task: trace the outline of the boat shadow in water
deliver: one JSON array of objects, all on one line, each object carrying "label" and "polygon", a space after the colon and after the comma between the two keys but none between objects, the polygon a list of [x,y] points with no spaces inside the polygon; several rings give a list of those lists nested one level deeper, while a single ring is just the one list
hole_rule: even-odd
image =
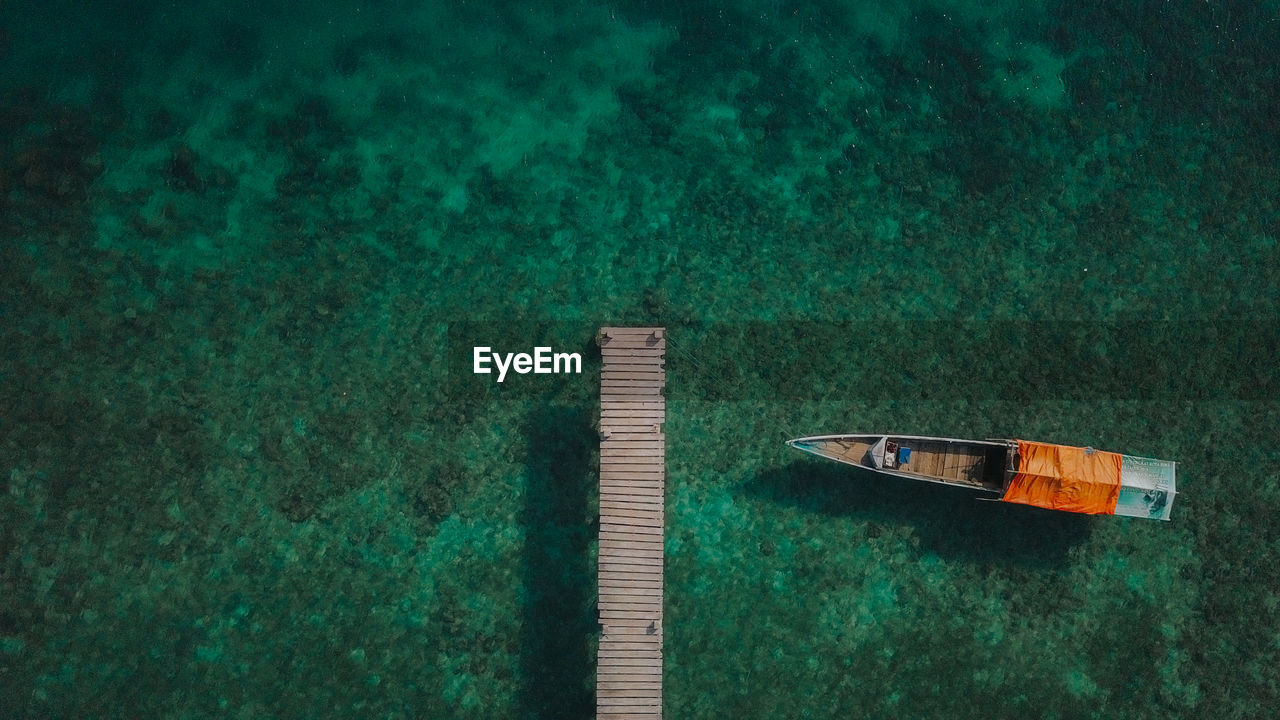
[{"label": "boat shadow in water", "polygon": [[861,468],[817,462],[796,461],[758,475],[742,488],[749,496],[826,515],[857,518],[866,521],[868,536],[874,537],[893,526],[909,526],[920,539],[922,548],[945,558],[985,565],[1015,564],[1021,567],[1058,570],[1067,567],[1069,551],[1087,538],[1096,519],[1090,516],[980,500],[996,496],[938,484],[886,477]]},{"label": "boat shadow in water", "polygon": [[595,619],[595,577],[589,553],[596,526],[584,521],[588,513],[588,501],[595,482],[595,448],[599,437],[593,425],[593,408],[541,404],[527,415],[523,433],[528,450],[526,495],[521,520],[526,536],[522,573],[523,593],[520,650],[521,685],[518,718],[589,717],[594,711],[594,696],[586,681],[595,665],[590,639],[599,631]]}]

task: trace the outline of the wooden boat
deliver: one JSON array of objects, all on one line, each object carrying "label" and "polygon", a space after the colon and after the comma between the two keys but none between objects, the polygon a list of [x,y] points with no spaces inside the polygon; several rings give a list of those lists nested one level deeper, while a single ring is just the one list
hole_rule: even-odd
[{"label": "wooden boat", "polygon": [[846,434],[806,437],[788,441],[788,445],[813,454],[883,474],[966,488],[990,495],[992,499],[1064,511],[1091,514],[1111,514],[1168,521],[1176,490],[1176,463],[1079,447],[1029,441],[1000,439],[976,440],[905,435]]}]

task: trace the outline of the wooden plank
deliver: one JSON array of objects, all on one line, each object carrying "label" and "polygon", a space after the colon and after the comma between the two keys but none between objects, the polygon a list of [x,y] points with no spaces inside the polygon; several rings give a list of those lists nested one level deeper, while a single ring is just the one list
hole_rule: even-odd
[{"label": "wooden plank", "polygon": [[648,434],[663,435],[663,427],[666,419],[642,418],[600,418],[598,428],[603,439],[611,435],[624,433],[631,434]]},{"label": "wooden plank", "polygon": [[[643,673],[630,673],[627,680],[617,680],[618,675],[613,674],[597,676],[597,690],[607,690],[623,692],[657,692],[660,697],[662,685],[661,672],[645,672]],[[627,695],[614,695],[614,697],[622,697]]]},{"label": "wooden plank", "polygon": [[623,418],[600,418],[600,431],[612,433],[662,433],[662,424],[667,422],[667,418],[630,418],[630,416],[623,416]]},{"label": "wooden plank", "polygon": [[650,524],[662,525],[664,520],[664,515],[663,511],[643,510],[627,508],[609,508],[601,510],[601,515],[613,519],[630,518],[639,521],[647,522]]},{"label": "wooden plank", "polygon": [[[604,343],[600,348],[600,354],[611,357],[615,356],[636,357],[659,357],[667,354],[667,346],[633,347],[619,347],[611,343]],[[639,343],[633,342],[628,342],[621,345],[639,345]]]},{"label": "wooden plank", "polygon": [[625,432],[635,433],[640,432],[663,433],[662,426],[666,420],[656,420],[652,418],[601,418],[599,428],[602,433]]},{"label": "wooden plank", "polygon": [[657,557],[631,557],[619,555],[601,556],[601,569],[609,571],[618,570],[623,571],[625,567],[646,568],[662,571],[664,559]]},{"label": "wooden plank", "polygon": [[[655,469],[662,469],[664,464],[661,460],[665,454],[665,443],[663,439],[652,437],[648,439],[643,439],[620,441],[608,440],[601,442],[601,458],[611,458],[636,456],[656,458],[651,463],[655,465]],[[633,453],[638,450],[648,451],[646,453]]]},{"label": "wooden plank", "polygon": [[650,562],[643,563],[626,561],[651,560],[646,558],[627,558],[619,556],[611,556],[602,560],[602,565],[598,568],[597,573],[622,573],[643,574],[647,577],[621,579],[615,578],[599,580],[601,590],[608,588],[611,592],[616,591],[621,592],[633,587],[637,589],[643,589],[647,586],[651,587],[654,582],[663,583],[664,565]]},{"label": "wooden plank", "polygon": [[598,693],[619,693],[636,690],[654,690],[661,691],[662,685],[660,678],[646,681],[634,681],[626,682],[606,681],[602,682],[598,680],[596,685]]},{"label": "wooden plank", "polygon": [[643,508],[612,505],[600,507],[602,513],[606,509],[657,511],[661,511],[665,494],[665,483],[660,480],[608,480],[602,482],[600,488],[600,501],[605,502],[628,502],[622,495],[632,495],[638,497],[638,501],[660,506]]},{"label": "wooden plank", "polygon": [[615,370],[610,366],[601,373],[601,378],[602,382],[619,381],[665,381],[667,375],[662,369],[655,367],[645,370]]},{"label": "wooden plank", "polygon": [[643,657],[610,657],[606,666],[614,670],[609,674],[638,674],[650,672],[649,668],[661,665],[661,650],[657,652],[648,653]]},{"label": "wooden plank", "polygon": [[606,350],[612,351],[617,354],[624,357],[633,352],[643,353],[649,351],[659,351],[664,355],[667,348],[664,343],[641,339],[621,340],[611,341],[600,346],[603,355]]},{"label": "wooden plank", "polygon": [[633,589],[640,590],[651,589],[662,586],[664,582],[664,567],[660,565],[632,565],[628,566],[610,565],[612,566],[597,568],[597,580],[600,591],[607,590],[611,592],[623,592]]},{"label": "wooden plank", "polygon": [[626,360],[615,359],[610,361],[606,367],[612,372],[664,372],[665,368],[665,358],[643,358],[636,362],[629,362]]},{"label": "wooden plank", "polygon": [[652,694],[641,691],[632,694],[626,697],[598,697],[598,705],[616,708],[623,706],[655,706],[660,705],[661,701],[660,697],[656,694]]},{"label": "wooden plank", "polygon": [[663,624],[662,614],[659,613],[645,618],[601,618],[599,623],[602,628],[602,632],[607,632],[612,628],[645,628],[654,627],[659,634],[662,630]]},{"label": "wooden plank", "polygon": [[[650,587],[641,588],[629,587],[620,589],[602,586],[597,598],[597,602],[616,602],[625,597],[634,597],[630,595],[623,595],[619,593],[635,591],[646,593],[635,597],[655,597],[661,601],[664,589],[661,584],[650,583]],[[626,626],[631,630],[642,633],[647,632],[650,621],[646,621],[634,627]]]},{"label": "wooden plank", "polygon": [[[649,461],[644,463],[609,463],[612,467],[601,467],[602,479],[611,480],[662,480],[665,475],[665,469],[662,463]],[[615,466],[633,465],[638,467],[617,467]]]},{"label": "wooden plank", "polygon": [[601,510],[616,509],[627,509],[657,511],[663,511],[663,499],[660,495],[645,497],[637,497],[633,496],[621,497],[611,493],[601,495],[600,506]]},{"label": "wooden plank", "polygon": [[601,350],[660,350],[665,352],[667,348],[664,340],[641,336],[622,338],[612,338],[600,344]]},{"label": "wooden plank", "polygon": [[657,649],[639,650],[632,650],[620,649],[616,650],[601,648],[598,652],[598,657],[625,658],[661,658],[661,650]]},{"label": "wooden plank", "polygon": [[[600,487],[601,499],[615,498],[620,494],[626,494],[629,489],[639,490],[647,502],[660,504],[665,494],[665,482],[661,480],[631,480],[603,480]],[[659,510],[662,508],[617,508],[616,509]]]},{"label": "wooden plank", "polygon": [[[597,604],[600,609],[637,610],[648,610],[661,611],[664,605],[662,593],[647,592],[630,594],[630,590],[645,591],[661,591],[662,587],[652,587],[648,588],[628,588],[622,589],[606,588],[607,592],[601,591],[597,598]],[[635,605],[635,607],[628,607],[628,605]]]},{"label": "wooden plank", "polygon": [[601,567],[597,569],[597,578],[600,583],[631,580],[663,583],[664,571],[664,566],[634,565],[625,567]]},{"label": "wooden plank", "polygon": [[611,530],[606,534],[602,532],[599,538],[599,552],[603,555],[618,550],[624,549],[633,550],[640,553],[659,553],[663,552],[665,540],[661,535],[621,532]]},{"label": "wooden plank", "polygon": [[601,687],[598,683],[597,688],[599,697],[618,698],[633,698],[642,702],[648,699],[656,699],[660,698],[661,683],[660,678],[654,677],[647,682],[619,683],[614,683],[607,687]]},{"label": "wooden plank", "polygon": [[597,697],[597,703],[598,707],[620,710],[624,707],[630,708],[651,707],[661,707],[661,699],[655,696],[651,698],[623,698]]},{"label": "wooden plank", "polygon": [[627,419],[646,420],[653,422],[662,422],[665,418],[665,410],[661,408],[622,408],[616,407],[616,403],[624,403],[629,401],[646,403],[663,396],[651,393],[647,394],[637,394],[629,393],[615,395],[610,403],[610,407],[601,409],[600,419],[602,423],[608,421],[618,421]]},{"label": "wooden plank", "polygon": [[618,588],[614,586],[602,584],[598,592],[598,602],[619,602],[628,598],[656,599],[661,603],[663,596],[664,588],[660,586],[655,587],[639,588],[634,587]]},{"label": "wooden plank", "polygon": [[636,343],[641,342],[664,345],[666,344],[665,331],[654,329],[614,329],[606,332],[602,331],[598,336],[598,344],[603,345],[618,343]]},{"label": "wooden plank", "polygon": [[636,583],[647,582],[651,587],[663,584],[663,576],[661,571],[654,573],[629,570],[625,571],[612,569],[598,571],[598,583],[614,589],[622,590],[627,588],[615,588],[615,584],[623,580],[629,580]]},{"label": "wooden plank", "polygon": [[630,533],[621,533],[610,531],[606,534],[602,532],[599,538],[601,552],[615,548],[632,548],[643,551],[654,551],[661,552],[664,547],[664,538],[658,536]]},{"label": "wooden plank", "polygon": [[629,567],[644,568],[653,568],[660,571],[664,566],[664,559],[655,557],[633,557],[611,554],[600,558],[600,568],[607,570],[624,570]]},{"label": "wooden plank", "polygon": [[665,561],[660,548],[653,549],[629,547],[604,548],[600,558],[619,560],[624,562],[633,560],[642,561],[642,564],[662,565]]},{"label": "wooden plank", "polygon": [[659,447],[640,447],[636,448],[626,447],[607,447],[601,449],[601,459],[610,459],[630,457],[641,458],[656,458],[655,464],[659,464],[661,459],[666,455],[664,449],[659,442]]},{"label": "wooden plank", "polygon": [[618,336],[630,334],[647,333],[653,334],[662,333],[665,338],[665,326],[602,326],[598,332],[603,336]]},{"label": "wooden plank", "polygon": [[643,650],[617,650],[617,648],[602,648],[602,651],[598,651],[594,654],[598,657],[603,650],[605,656],[609,657],[608,666],[621,668],[615,674],[644,673],[662,660],[662,647],[650,647]]},{"label": "wooden plank", "polygon": [[599,335],[599,344],[604,345],[618,343],[644,343],[652,345],[665,345],[666,341],[664,332],[658,329],[640,330],[612,330]]},{"label": "wooden plank", "polygon": [[621,530],[611,528],[607,529],[602,528],[600,536],[600,553],[606,554],[613,549],[620,547],[627,547],[645,551],[662,551],[664,544],[664,537],[660,534],[630,532],[628,528]]},{"label": "wooden plank", "polygon": [[633,586],[643,590],[645,586],[652,587],[652,583],[663,583],[664,565],[647,562],[634,562],[645,558],[627,558],[611,556],[601,558],[601,564],[597,569],[598,582],[601,590],[608,589],[612,592],[624,592]]},{"label": "wooden plank", "polygon": [[652,519],[610,515],[601,515],[601,525],[627,532],[644,532],[649,529],[655,530],[651,534],[661,535],[664,525],[661,519],[656,520]]},{"label": "wooden plank", "polygon": [[626,666],[612,667],[607,664],[623,658],[607,657],[597,655],[599,666],[596,676],[598,681],[606,678],[612,682],[660,682],[662,678],[661,655],[652,659],[658,662],[656,665],[638,666]]},{"label": "wooden plank", "polygon": [[[602,613],[614,610],[633,610],[637,612],[662,612],[662,598],[644,597],[637,597],[634,602],[612,601],[595,603]],[[628,643],[613,642],[612,647],[625,649],[632,647]],[[645,639],[645,641],[636,641],[648,646],[653,643]],[[638,646],[633,650],[639,650]]]},{"label": "wooden plank", "polygon": [[665,411],[662,409],[607,409],[601,411],[601,419],[603,423],[606,420],[620,420],[624,419],[637,420],[647,420],[653,423],[660,421],[665,418]]},{"label": "wooden plank", "polygon": [[614,353],[606,356],[602,351],[602,372],[605,368],[612,369],[632,365],[661,365],[665,363],[665,352],[660,354],[639,356],[630,356],[624,353],[622,348],[615,348]]},{"label": "wooden plank", "polygon": [[662,474],[654,470],[652,463],[621,462],[610,462],[603,468],[602,474],[608,473],[609,477],[602,479],[602,492],[612,492],[634,486],[645,490],[647,495],[652,489],[660,489],[665,486],[665,479]]},{"label": "wooden plank", "polygon": [[660,388],[654,387],[609,387],[604,389],[605,397],[611,396],[615,397],[630,396],[634,395],[639,396],[660,397]]},{"label": "wooden plank", "polygon": [[646,491],[646,495],[654,494],[654,500],[658,500],[664,495],[665,481],[660,475],[623,472],[618,473],[630,477],[609,477],[601,480],[601,493],[607,493],[616,492],[631,487],[635,487]]},{"label": "wooden plank", "polygon": [[644,486],[619,483],[620,484],[602,487],[600,491],[600,502],[644,502],[662,504],[664,497],[663,488],[655,484]]},{"label": "wooden plank", "polygon": [[[634,470],[645,472],[662,472],[664,468],[661,455],[644,455],[624,454],[629,450],[625,448],[611,451],[602,451],[600,458],[602,470],[623,470],[627,469],[613,466],[624,466],[628,465],[637,466]],[[651,453],[656,451],[648,449],[642,449]]]},{"label": "wooden plank", "polygon": [[663,471],[662,456],[650,455],[629,455],[619,454],[620,450],[612,452],[603,452],[600,459],[602,471],[628,471],[658,473]]},{"label": "wooden plank", "polygon": [[[610,508],[658,511],[662,509],[665,493],[665,483],[661,481],[637,480],[609,480],[601,484],[600,491],[601,511]],[[629,502],[644,503],[660,506],[651,508],[631,507],[614,504]],[[602,503],[611,503],[606,505]]]},{"label": "wooden plank", "polygon": [[603,451],[636,449],[665,450],[665,440],[662,438],[650,437],[649,438],[629,439],[625,440],[609,438],[601,441],[601,450]]},{"label": "wooden plank", "polygon": [[663,527],[659,526],[657,527],[642,525],[630,525],[619,522],[606,522],[602,520],[600,527],[601,532],[606,532],[636,534],[644,536],[655,536],[659,538],[663,537]]},{"label": "wooden plank", "polygon": [[[608,479],[611,485],[625,485],[630,481],[643,481],[647,480],[652,484],[664,483],[664,479],[658,469],[659,465],[652,462],[634,462],[634,458],[618,458],[605,463],[602,467],[602,473],[607,473],[611,475]],[[635,477],[646,473],[651,477]],[[622,460],[632,460],[633,462],[622,462]]]},{"label": "wooden plank", "polygon": [[[642,487],[631,485],[613,487],[602,487],[600,492],[601,512],[611,509],[624,509],[612,503],[647,503],[662,506],[664,498],[663,488],[659,487]],[[647,509],[658,511],[664,508],[646,508],[634,507],[630,509],[642,510]]]},{"label": "wooden plank", "polygon": [[606,636],[614,640],[628,638],[641,637],[661,640],[662,636],[661,630],[653,624],[654,629],[650,631],[650,626],[644,625],[614,627],[604,632],[602,637]]},{"label": "wooden plank", "polygon": [[602,637],[607,637],[613,639],[636,637],[636,635],[643,635],[647,638],[662,638],[662,629],[658,628],[658,623],[653,623],[649,625],[620,625],[604,630]]},{"label": "wooden plank", "polygon": [[[662,535],[661,531],[664,527],[664,520],[660,518],[631,517],[627,516],[607,514],[602,514],[599,522],[602,526],[607,526],[611,529],[615,529],[621,532],[639,533],[649,535]],[[659,532],[642,532],[642,528],[650,528]]]},{"label": "wooden plank", "polygon": [[663,593],[665,587],[663,581],[659,579],[645,581],[637,580],[628,581],[612,580],[599,580],[598,597],[604,597],[607,593],[611,597],[617,593],[633,591],[639,591]]},{"label": "wooden plank", "polygon": [[601,522],[607,524],[615,524],[660,527],[664,526],[665,517],[662,511],[650,511],[611,509],[607,508],[601,510]]},{"label": "wooden plank", "polygon": [[601,380],[602,393],[606,396],[624,392],[631,389],[645,389],[647,394],[655,394],[667,385],[665,380],[651,379],[619,379],[615,380]]},{"label": "wooden plank", "polygon": [[661,478],[655,479],[609,479],[601,481],[601,491],[605,493],[622,491],[632,487],[640,489],[647,494],[652,494],[656,497],[664,494],[665,482]]},{"label": "wooden plank", "polygon": [[648,441],[657,440],[665,440],[665,435],[660,432],[646,431],[631,432],[623,431],[612,431],[606,435],[602,434],[601,441],[606,442],[636,440],[644,440]]},{"label": "wooden plank", "polygon": [[663,483],[634,483],[619,482],[607,484],[600,489],[600,502],[652,502],[663,503]]},{"label": "wooden plank", "polygon": [[663,410],[665,407],[665,402],[659,400],[645,399],[611,399],[609,400],[602,400],[601,407],[602,410]]},{"label": "wooden plank", "polygon": [[631,580],[655,582],[661,583],[663,580],[663,574],[661,570],[656,571],[658,572],[637,571],[599,570],[597,576],[599,582],[605,582],[611,580]]},{"label": "wooden plank", "polygon": [[614,481],[609,485],[601,488],[599,500],[601,509],[611,508],[622,509],[657,510],[663,509],[665,497],[661,483],[650,483],[637,486],[625,481]]},{"label": "wooden plank", "polygon": [[[607,696],[603,694],[598,694],[597,713],[626,711],[629,717],[635,718],[637,712],[644,712],[655,713],[660,711],[662,702],[660,691],[638,691],[629,696]],[[656,718],[658,715],[651,714],[638,716],[642,718]]]},{"label": "wooden plank", "polygon": [[601,458],[601,471],[624,472],[637,472],[660,473],[664,470],[660,457],[635,457],[604,455]]},{"label": "wooden plank", "polygon": [[600,547],[602,552],[621,547],[645,551],[663,552],[664,544],[663,538],[649,535],[630,535],[622,538],[618,533],[610,533],[609,535],[600,537]]},{"label": "wooden plank", "polygon": [[650,687],[627,686],[610,688],[610,693],[599,693],[597,697],[605,697],[613,699],[629,699],[639,703],[647,702],[658,699],[660,695],[657,691],[661,686],[652,687],[659,682],[657,678],[649,681]]},{"label": "wooden plank", "polygon": [[[604,546],[600,547],[600,552],[605,557],[609,557],[608,553],[619,550],[633,550],[637,552],[662,552],[662,542],[653,542],[651,543],[628,543],[631,547],[612,547]],[[637,547],[641,544],[646,544],[646,547]],[[608,541],[616,544],[619,541]],[[612,556],[616,558],[622,556]]]},{"label": "wooden plank", "polygon": [[662,592],[664,586],[662,578],[651,578],[643,580],[624,580],[612,579],[596,580],[600,593],[609,592],[648,591],[655,591]]}]

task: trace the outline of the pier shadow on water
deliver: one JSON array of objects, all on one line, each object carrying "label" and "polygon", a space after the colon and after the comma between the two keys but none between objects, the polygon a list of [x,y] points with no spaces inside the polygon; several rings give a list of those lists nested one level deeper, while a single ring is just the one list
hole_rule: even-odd
[{"label": "pier shadow on water", "polygon": [[597,629],[595,617],[595,582],[589,552],[596,525],[588,520],[588,498],[595,481],[595,449],[598,439],[590,407],[539,405],[530,413],[523,430],[529,452],[526,496],[521,521],[526,533],[526,547],[522,570],[524,593],[520,652],[522,683],[519,704],[520,718],[591,718],[594,714],[594,697],[590,681],[594,664],[590,641]]},{"label": "pier shadow on water", "polygon": [[869,533],[883,526],[908,525],[920,539],[921,549],[948,559],[979,564],[1013,565],[1032,570],[1060,570],[1066,567],[1070,550],[1085,540],[1098,519],[1084,515],[1046,510],[1007,503],[978,500],[996,496],[920,481],[881,476],[869,470],[832,463],[797,461],[763,472],[744,486],[746,495],[826,515],[852,517],[867,521]]}]

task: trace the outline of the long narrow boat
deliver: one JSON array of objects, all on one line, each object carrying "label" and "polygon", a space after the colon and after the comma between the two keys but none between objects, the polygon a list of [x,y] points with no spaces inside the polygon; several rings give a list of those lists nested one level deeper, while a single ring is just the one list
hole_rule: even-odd
[{"label": "long narrow boat", "polygon": [[806,437],[787,441],[790,446],[819,456],[889,475],[961,487],[997,496],[993,499],[1062,511],[1168,520],[1176,493],[1176,462],[1039,442],[999,439],[977,440],[904,435],[847,434]]}]

